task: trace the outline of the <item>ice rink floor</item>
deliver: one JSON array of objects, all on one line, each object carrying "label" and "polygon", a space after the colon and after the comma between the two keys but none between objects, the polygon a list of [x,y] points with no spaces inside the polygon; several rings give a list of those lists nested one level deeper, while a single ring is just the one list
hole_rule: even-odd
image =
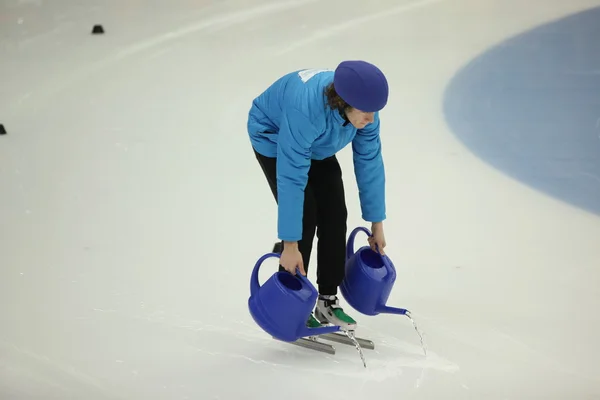
[{"label": "ice rink floor", "polygon": [[[8,134],[0,136],[0,400],[366,399],[600,400],[600,0],[371,0],[79,1],[7,0],[0,4],[0,121]],[[301,68],[332,68],[345,59],[366,59],[381,67],[391,84],[390,101],[381,114],[387,189],[386,249],[399,274],[388,304],[411,310],[428,347],[426,357],[409,319],[393,315],[365,316],[347,309],[359,321],[358,335],[375,341],[375,351],[365,350],[366,370],[353,346],[338,346],[335,357],[273,340],[253,322],[247,307],[251,269],[276,239],[276,207],[247,138],[246,119],[251,100],[280,75]],[[344,170],[350,228],[369,225],[361,220],[350,147],[338,154]],[[273,258],[261,268],[261,283],[277,269]],[[94,24],[103,24],[104,35],[91,35]],[[315,281],[314,263],[308,277]]]}]

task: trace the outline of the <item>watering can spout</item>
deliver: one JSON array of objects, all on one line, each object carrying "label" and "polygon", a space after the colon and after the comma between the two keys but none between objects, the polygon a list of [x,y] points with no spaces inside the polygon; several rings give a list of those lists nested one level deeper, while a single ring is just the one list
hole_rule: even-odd
[{"label": "watering can spout", "polygon": [[376,312],[379,313],[395,314],[399,315],[403,315],[407,314],[408,310],[401,308],[392,307],[385,305],[381,305],[376,308]]},{"label": "watering can spout", "polygon": [[321,335],[325,334],[332,333],[339,331],[341,329],[340,326],[326,326],[314,328],[311,328],[307,326],[304,327],[302,327],[298,333],[299,338],[300,337],[304,337]]}]

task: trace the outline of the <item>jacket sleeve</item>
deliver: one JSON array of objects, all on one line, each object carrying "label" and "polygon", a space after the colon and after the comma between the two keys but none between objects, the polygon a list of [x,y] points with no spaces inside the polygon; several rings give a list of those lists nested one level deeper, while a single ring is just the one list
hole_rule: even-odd
[{"label": "jacket sleeve", "polygon": [[278,238],[285,241],[299,241],[302,237],[302,229],[304,198],[304,192],[306,187],[311,160],[311,146],[317,136],[317,130],[306,116],[297,109],[291,108],[283,112],[281,118],[278,139],[277,162],[276,166],[277,172],[278,218]]},{"label": "jacket sleeve", "polygon": [[385,188],[385,173],[382,155],[382,149],[380,137],[380,122],[378,113],[376,112],[374,122],[368,125],[364,129],[359,129],[352,143],[354,168],[359,194],[362,216],[365,221],[372,222],[380,222],[386,219]]}]

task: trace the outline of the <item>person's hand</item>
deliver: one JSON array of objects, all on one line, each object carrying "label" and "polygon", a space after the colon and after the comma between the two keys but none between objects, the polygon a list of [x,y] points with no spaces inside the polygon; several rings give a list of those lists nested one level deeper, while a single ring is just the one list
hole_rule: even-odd
[{"label": "person's hand", "polygon": [[301,254],[298,248],[297,242],[284,242],[283,249],[280,258],[280,265],[287,271],[296,276],[296,268],[298,268],[303,276],[306,276],[306,273],[304,269],[303,259]]},{"label": "person's hand", "polygon": [[368,239],[369,245],[373,251],[378,252],[382,255],[385,255],[384,248],[386,247],[385,234],[384,236],[383,226],[382,222],[372,223],[372,230],[371,228],[372,235]]}]

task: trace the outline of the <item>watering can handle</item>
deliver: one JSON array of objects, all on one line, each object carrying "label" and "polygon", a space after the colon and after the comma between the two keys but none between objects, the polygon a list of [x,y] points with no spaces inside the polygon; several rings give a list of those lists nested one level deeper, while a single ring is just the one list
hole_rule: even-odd
[{"label": "watering can handle", "polygon": [[366,233],[369,237],[373,235],[372,234],[367,228],[363,227],[358,227],[353,230],[349,236],[346,251],[346,260],[347,260],[353,256],[354,252],[354,241],[356,234],[360,231],[362,231]]},{"label": "watering can handle", "polygon": [[[269,258],[274,257],[280,258],[280,253],[267,253],[260,258],[257,262],[252,272],[251,279],[251,284],[250,291],[252,296],[260,289],[260,285],[258,277],[260,267],[265,260]],[[308,281],[306,277],[301,274],[299,268],[296,268],[296,274],[298,277],[306,282]]]},{"label": "watering can handle", "polygon": [[260,289],[259,278],[259,269],[263,262],[267,259],[273,257],[280,257],[279,253],[267,253],[260,258],[256,263],[252,272],[250,283],[250,291],[252,297]]},{"label": "watering can handle", "polygon": [[296,276],[300,279],[307,283],[310,283],[307,278],[306,276],[302,275],[302,274],[299,268],[296,268]]}]

